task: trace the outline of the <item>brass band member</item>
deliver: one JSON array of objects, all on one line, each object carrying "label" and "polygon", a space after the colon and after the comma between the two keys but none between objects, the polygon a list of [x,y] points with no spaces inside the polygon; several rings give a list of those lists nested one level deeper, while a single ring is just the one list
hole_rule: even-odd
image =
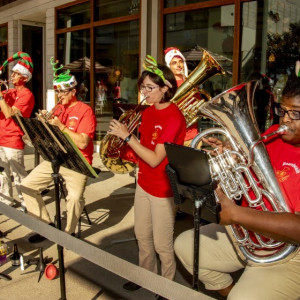
[{"label": "brass band member", "polygon": [[[277,178],[287,203],[292,213],[282,212],[261,211],[242,206],[238,206],[226,197],[219,188],[217,192],[222,207],[220,215],[222,225],[230,225],[235,224],[240,225],[249,230],[278,241],[288,242],[298,244],[300,243],[300,113],[300,77],[294,77],[288,81],[283,91],[282,102],[275,110],[280,119],[280,125],[288,126],[288,131],[282,135],[267,142],[266,147]],[[294,257],[286,262],[279,263],[275,265],[251,266],[244,263],[239,259],[234,247],[226,234],[224,226],[213,224],[201,227],[200,242],[199,269],[199,278],[208,290],[214,290],[232,300],[249,299],[284,299],[295,300],[300,298],[300,251]],[[181,234],[175,241],[175,250],[178,257],[189,272],[193,273],[193,231],[189,230]],[[230,273],[241,269],[245,269],[238,281],[234,283]],[[208,141],[212,146],[218,147],[222,150],[222,142],[210,137]],[[278,129],[279,125],[272,125],[265,134],[270,133]]]},{"label": "brass band member", "polygon": [[[91,165],[92,164],[93,146],[93,139],[96,126],[96,119],[93,111],[90,106],[78,100],[76,96],[76,87],[77,83],[75,77],[69,74],[69,70],[58,75],[56,74],[59,69],[55,69],[56,63],[52,62],[54,73],[53,87],[58,96],[60,103],[61,109],[56,109],[57,115],[48,122],[53,125],[58,126],[61,131],[67,133],[78,147],[83,155]],[[53,172],[50,162],[44,161],[34,169],[22,182],[22,191],[27,207],[28,213],[32,214],[47,223],[53,225],[40,192],[46,188],[52,181],[51,175]],[[87,176],[66,168],[60,167],[60,174],[64,179],[68,193],[66,206],[67,210],[67,223],[65,229],[66,233],[74,234],[77,223],[84,207],[84,201],[83,194],[86,186]],[[42,242],[45,238],[36,233],[28,239],[31,243]]]},{"label": "brass band member", "polygon": [[0,166],[5,169],[0,174],[1,179],[0,190],[0,201],[1,201],[11,206],[14,205],[12,184],[11,179],[11,170],[14,179],[14,183],[20,200],[21,200],[21,210],[25,212],[26,210],[25,203],[21,191],[21,182],[27,175],[24,163],[24,144],[22,137],[24,133],[12,118],[13,115],[18,113],[25,117],[30,117],[31,114],[34,107],[34,97],[31,91],[26,87],[26,83],[31,79],[33,70],[33,64],[29,54],[22,52],[17,52],[5,61],[1,67],[0,72],[11,62],[15,60],[18,60],[17,64],[12,68],[11,81],[15,88],[0,92]]},{"label": "brass band member", "polygon": [[[172,191],[170,185],[165,169],[167,162],[166,154],[164,146],[164,142],[171,142],[179,144],[183,143],[186,127],[184,118],[177,106],[169,101],[175,93],[176,89],[176,81],[173,74],[169,68],[165,66],[157,64],[154,58],[148,55],[145,60],[144,65],[145,70],[142,74],[138,81],[138,87],[140,91],[146,99],[147,103],[153,105],[143,111],[141,124],[139,128],[141,138],[139,142],[136,137],[129,133],[125,125],[116,120],[112,120],[110,124],[110,133],[123,139],[135,152],[139,158],[139,168],[134,204],[135,226],[135,234],[138,241],[139,251],[139,265],[144,268],[155,273],[158,272],[156,253],[158,253],[161,263],[161,275],[171,280],[174,279],[176,268],[173,245],[174,219],[174,204]],[[128,290],[138,290],[140,286],[128,281],[123,287]],[[160,297],[157,299],[165,299]]]},{"label": "brass band member", "polygon": [[[178,48],[172,47],[171,47],[164,50],[165,55],[165,59],[166,65],[170,68],[174,75],[177,83],[177,87],[180,87],[186,79],[188,75],[188,69],[185,58]],[[198,134],[198,126],[197,122],[188,128],[187,128],[184,145],[188,147],[194,137]],[[201,99],[200,94],[196,94],[195,97],[200,97],[197,99]]]}]

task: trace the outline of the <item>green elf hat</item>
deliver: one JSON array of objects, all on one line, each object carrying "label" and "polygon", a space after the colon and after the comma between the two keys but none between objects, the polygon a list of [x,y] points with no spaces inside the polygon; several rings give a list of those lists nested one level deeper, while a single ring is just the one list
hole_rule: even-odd
[{"label": "green elf hat", "polygon": [[55,63],[53,57],[51,57],[50,62],[52,66],[54,72],[53,75],[54,77],[53,82],[53,86],[54,90],[65,90],[74,88],[77,84],[77,82],[74,76],[70,74],[70,70],[67,70],[59,74],[56,73],[64,67],[63,64],[56,68],[57,63],[58,64],[57,60]]},{"label": "green elf hat", "polygon": [[19,51],[12,56],[6,60],[0,68],[0,74],[2,74],[2,71],[8,64],[9,63],[15,60],[18,60],[17,64],[12,68],[12,71],[16,71],[20,72],[21,75],[28,77],[28,81],[32,78],[33,66],[32,60],[30,56],[27,53]]}]

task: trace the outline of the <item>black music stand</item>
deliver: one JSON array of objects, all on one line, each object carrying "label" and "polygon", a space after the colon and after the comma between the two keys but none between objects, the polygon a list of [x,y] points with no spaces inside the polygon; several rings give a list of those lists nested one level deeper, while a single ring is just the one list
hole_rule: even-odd
[{"label": "black music stand", "polygon": [[182,204],[186,198],[190,199],[194,201],[194,254],[193,277],[193,289],[199,290],[198,270],[199,264],[199,237],[201,218],[209,222],[219,223],[220,204],[215,202],[214,191],[216,187],[216,182],[211,179],[207,155],[204,151],[169,143],[165,143],[165,147],[169,164],[165,167],[170,181],[171,187],[174,194],[174,200],[175,204]]},{"label": "black music stand", "polygon": [[[51,162],[53,172],[52,175],[54,182],[54,190],[56,209],[56,227],[61,231],[60,192],[60,177],[59,172],[60,166],[67,168],[93,178],[97,178],[98,176],[94,170],[90,165],[67,133],[63,133],[58,127],[50,124],[42,120],[26,118],[16,115],[14,119],[22,129],[43,159]],[[58,250],[59,268],[61,292],[61,300],[66,300],[65,279],[63,251],[63,247],[57,244]]]}]

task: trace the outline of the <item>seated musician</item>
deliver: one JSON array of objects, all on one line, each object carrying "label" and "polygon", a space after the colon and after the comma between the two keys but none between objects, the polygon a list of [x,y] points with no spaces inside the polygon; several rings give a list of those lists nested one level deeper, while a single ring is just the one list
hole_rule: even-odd
[{"label": "seated musician", "polygon": [[6,60],[0,68],[0,73],[11,61],[18,60],[17,64],[12,68],[11,81],[14,87],[5,91],[0,91],[0,166],[5,169],[0,174],[1,179],[0,190],[0,201],[8,205],[12,206],[14,205],[11,175],[13,175],[15,185],[21,204],[21,210],[26,213],[26,209],[21,190],[21,182],[27,175],[24,163],[24,149],[25,145],[22,138],[24,133],[13,119],[12,116],[18,113],[25,117],[30,117],[31,114],[34,107],[34,97],[32,92],[26,87],[26,83],[32,78],[33,66],[31,58],[27,53],[22,52],[18,52]]},{"label": "seated musician", "polygon": [[[281,189],[285,197],[286,202],[292,212],[276,212],[255,210],[248,207],[235,205],[218,187],[217,192],[221,204],[220,225],[212,224],[200,227],[199,279],[204,283],[206,289],[216,291],[232,300],[249,299],[274,299],[278,300],[283,299],[295,300],[300,298],[300,253],[297,249],[294,257],[270,265],[266,264],[252,266],[240,260],[233,245],[228,236],[223,225],[237,224],[251,231],[275,240],[295,244],[300,244],[300,197],[299,192],[300,182],[300,77],[289,79],[284,89],[280,106],[276,108],[276,113],[280,118],[280,125],[285,125],[289,128],[286,133],[271,139],[265,144]],[[175,251],[178,257],[188,271],[193,273],[193,231],[189,230],[181,234],[175,241]],[[209,144],[215,147],[222,148],[222,142],[212,137],[207,140]],[[234,283],[231,273],[241,269],[245,269],[238,281]],[[277,129],[279,125],[273,125],[266,133],[271,133]]]},{"label": "seated musician", "polygon": [[[69,74],[69,70],[58,75],[56,74],[59,69],[55,69],[56,64],[51,61],[55,76],[53,83],[54,89],[58,96],[59,104],[59,109],[55,109],[54,116],[48,122],[53,125],[58,126],[61,131],[68,134],[90,164],[92,164],[93,146],[93,139],[96,126],[96,119],[93,111],[90,106],[78,100],[76,96],[76,87],[77,83],[75,77]],[[30,172],[30,174],[22,181],[22,191],[27,207],[29,213],[39,218],[45,222],[53,225],[40,192],[44,190],[53,180],[51,176],[53,172],[50,161],[44,161]],[[74,235],[75,229],[84,207],[84,201],[83,194],[86,186],[87,176],[66,168],[61,167],[59,171],[65,182],[68,194],[66,198],[67,220],[65,231],[66,232]],[[42,242],[45,238],[36,233],[28,239],[31,243]]]}]

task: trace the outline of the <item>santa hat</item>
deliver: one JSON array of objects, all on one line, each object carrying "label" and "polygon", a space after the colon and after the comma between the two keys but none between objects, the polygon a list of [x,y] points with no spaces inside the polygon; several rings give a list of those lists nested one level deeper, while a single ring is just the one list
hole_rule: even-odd
[{"label": "santa hat", "polygon": [[65,67],[61,64],[60,66],[56,67],[56,66],[58,63],[58,61],[54,61],[54,58],[52,57],[51,56],[50,61],[51,65],[54,72],[53,76],[54,76],[53,82],[53,86],[54,90],[61,90],[74,89],[77,84],[77,82],[74,76],[70,74],[70,70],[68,69],[65,71],[59,74],[57,74],[58,71],[64,68]]},{"label": "santa hat", "polygon": [[184,66],[184,74],[186,78],[188,75],[188,70],[185,57],[183,55],[178,48],[172,47],[170,47],[164,50],[165,57],[165,61],[167,66],[170,67],[171,60],[175,57],[179,57],[183,60]]},{"label": "santa hat", "polygon": [[6,60],[0,68],[0,74],[2,74],[2,71],[8,64],[9,63],[15,60],[18,60],[17,64],[12,68],[12,71],[16,71],[20,72],[21,75],[24,76],[28,77],[28,81],[32,78],[33,66],[32,60],[30,56],[27,53],[19,51],[12,56]]}]

